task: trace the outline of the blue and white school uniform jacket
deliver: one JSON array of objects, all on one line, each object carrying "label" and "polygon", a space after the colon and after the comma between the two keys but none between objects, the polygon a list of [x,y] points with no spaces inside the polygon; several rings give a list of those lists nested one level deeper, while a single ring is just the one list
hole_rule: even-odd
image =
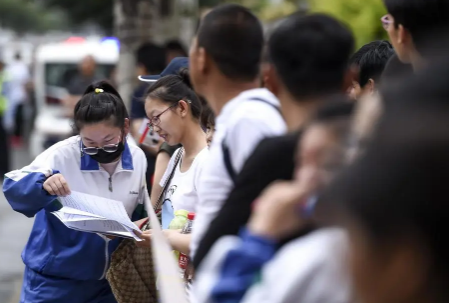
[{"label": "blue and white school uniform jacket", "polygon": [[26,266],[40,274],[68,279],[81,280],[96,280],[103,279],[108,268],[111,254],[120,243],[120,239],[110,240],[98,234],[76,231],[68,228],[49,212],[55,210],[53,201],[56,197],[49,194],[43,189],[43,184],[47,178],[53,174],[60,173],[64,176],[71,190],[121,201],[132,220],[139,220],[143,214],[143,203],[148,196],[146,188],[145,174],[147,166],[146,158],[142,150],[130,141],[127,142],[116,170],[111,177],[98,163],[89,156],[81,153],[81,141],[79,136],[75,136],[54,145],[42,153],[29,165],[21,169],[10,172],[5,175],[3,190],[6,198],[14,210],[30,217],[35,216],[35,222],[27,244],[22,254],[22,258]]}]

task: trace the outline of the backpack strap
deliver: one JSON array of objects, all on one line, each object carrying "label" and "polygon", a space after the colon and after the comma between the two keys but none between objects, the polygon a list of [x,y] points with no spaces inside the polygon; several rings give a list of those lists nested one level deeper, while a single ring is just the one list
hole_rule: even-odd
[{"label": "backpack strap", "polygon": [[155,212],[157,213],[161,211],[161,208],[164,200],[163,199],[164,196],[168,186],[170,182],[174,175],[178,165],[182,157],[184,150],[182,146],[176,155],[174,161],[174,165],[168,177],[165,181],[164,185],[156,203],[154,207]]},{"label": "backpack strap", "polygon": [[[226,143],[226,136],[222,139],[221,145],[223,156],[223,158],[226,170],[233,183],[235,184],[236,177],[237,173],[232,165],[230,152],[229,148]],[[281,115],[281,118],[283,116],[279,106],[276,105],[264,99],[256,97],[246,100],[248,101],[252,101],[261,102],[271,106],[273,108]]]}]

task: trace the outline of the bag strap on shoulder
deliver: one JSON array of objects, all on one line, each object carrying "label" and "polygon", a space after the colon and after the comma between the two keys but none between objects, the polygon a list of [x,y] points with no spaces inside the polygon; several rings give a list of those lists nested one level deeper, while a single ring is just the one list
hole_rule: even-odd
[{"label": "bag strap on shoulder", "polygon": [[155,212],[158,212],[161,208],[163,202],[163,198],[170,182],[173,177],[179,162],[182,157],[184,150],[185,149],[181,147],[175,158],[173,167],[171,172],[167,179],[166,179],[156,204],[154,207]]},{"label": "bag strap on shoulder", "polygon": [[[222,139],[221,145],[223,156],[223,158],[226,170],[233,183],[235,183],[237,173],[232,165],[230,152],[229,148],[226,143],[226,136]],[[264,99],[258,97],[254,97],[247,100],[248,101],[252,101],[261,102],[271,106],[273,108],[282,116],[282,112],[278,106]]]}]

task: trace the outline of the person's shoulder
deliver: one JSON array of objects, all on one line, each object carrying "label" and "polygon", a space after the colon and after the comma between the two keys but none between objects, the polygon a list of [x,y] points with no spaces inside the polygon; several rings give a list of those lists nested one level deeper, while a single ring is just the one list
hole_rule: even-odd
[{"label": "person's shoulder", "polygon": [[[276,295],[286,301],[293,299],[306,302],[347,302],[350,298],[350,285],[348,277],[342,274],[344,267],[342,261],[347,245],[347,239],[345,231],[337,228],[324,228],[308,235],[297,239],[288,244],[278,251],[277,255],[264,269],[263,275],[267,282],[272,281],[276,281],[280,278],[288,278],[288,285],[284,285],[283,290]],[[309,288],[310,284],[305,281],[314,283],[315,288]]]},{"label": "person's shoulder", "polygon": [[294,268],[290,267],[291,276],[294,275],[303,277],[308,277],[320,275],[323,271],[327,271],[331,269],[330,265],[335,262],[331,259],[338,260],[338,254],[343,253],[346,248],[347,239],[347,235],[345,231],[339,228],[323,228],[296,239],[288,243],[279,250],[277,255],[270,264],[271,267],[277,267],[284,263],[289,263],[294,259],[298,260]]},{"label": "person's shoulder", "polygon": [[301,132],[290,133],[285,135],[279,136],[275,136],[262,139],[257,146],[254,151],[254,153],[261,154],[265,154],[274,155],[279,153],[283,151],[288,153],[292,152],[293,153],[297,146],[298,141],[301,136]]},{"label": "person's shoulder", "polygon": [[177,150],[181,147],[183,147],[179,144],[174,146],[169,145],[165,142],[163,142],[158,152],[158,154],[162,152],[164,152],[168,154],[171,157],[175,152]]},{"label": "person's shoulder", "polygon": [[204,163],[207,158],[208,158],[209,154],[209,149],[210,148],[206,147],[197,154],[196,158],[198,162]]},{"label": "person's shoulder", "polygon": [[280,105],[279,101],[268,89],[262,88],[257,88],[242,92],[237,98],[240,102],[239,106],[241,111],[260,112],[259,111],[280,114]]}]

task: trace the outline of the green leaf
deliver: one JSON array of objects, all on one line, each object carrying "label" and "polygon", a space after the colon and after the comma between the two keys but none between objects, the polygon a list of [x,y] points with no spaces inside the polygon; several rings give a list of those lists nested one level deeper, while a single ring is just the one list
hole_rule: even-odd
[{"label": "green leaf", "polygon": [[310,12],[317,12],[326,13],[338,19],[349,26],[349,28],[353,31],[356,41],[356,46],[359,47],[374,40],[384,39],[388,39],[388,35],[381,25],[380,18],[387,13],[382,0],[366,0],[362,1],[356,0],[309,0]]}]

